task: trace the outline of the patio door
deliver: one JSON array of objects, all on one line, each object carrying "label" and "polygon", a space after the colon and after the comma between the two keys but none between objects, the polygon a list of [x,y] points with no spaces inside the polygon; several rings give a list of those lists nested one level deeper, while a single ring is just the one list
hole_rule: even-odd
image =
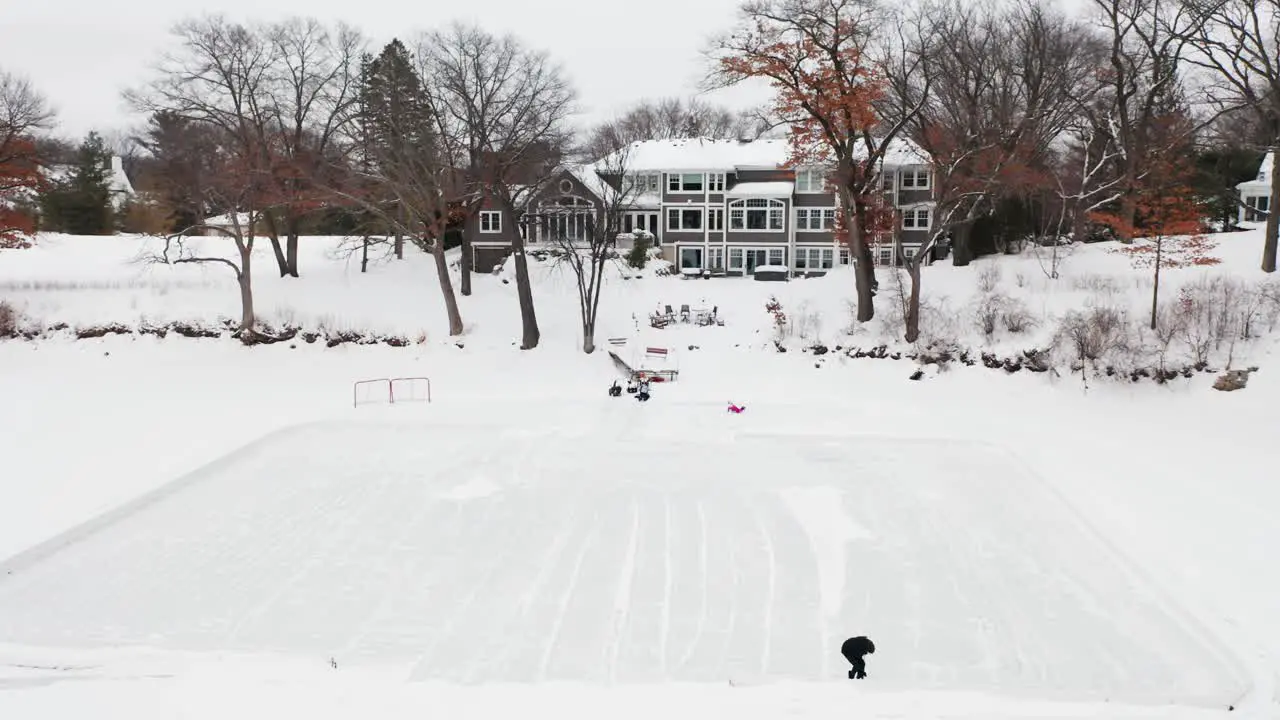
[{"label": "patio door", "polygon": [[746,274],[753,274],[756,268],[767,264],[767,250],[763,249],[745,249]]}]

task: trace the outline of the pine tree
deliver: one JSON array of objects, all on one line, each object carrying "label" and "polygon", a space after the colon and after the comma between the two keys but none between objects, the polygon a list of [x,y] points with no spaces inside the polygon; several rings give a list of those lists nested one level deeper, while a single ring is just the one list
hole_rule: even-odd
[{"label": "pine tree", "polygon": [[41,198],[45,227],[77,235],[98,235],[111,234],[114,229],[114,213],[111,183],[111,152],[107,149],[103,140],[96,132],[90,132],[78,151],[71,173],[65,178],[56,181],[51,189]]},{"label": "pine tree", "polygon": [[[365,57],[362,65],[358,123],[361,146],[361,165],[364,173],[400,174],[418,167],[412,160],[417,153],[429,152],[433,141],[430,109],[422,79],[414,67],[411,55],[399,39],[393,39],[376,58]],[[396,232],[395,253],[398,258],[403,258],[403,236]]]}]

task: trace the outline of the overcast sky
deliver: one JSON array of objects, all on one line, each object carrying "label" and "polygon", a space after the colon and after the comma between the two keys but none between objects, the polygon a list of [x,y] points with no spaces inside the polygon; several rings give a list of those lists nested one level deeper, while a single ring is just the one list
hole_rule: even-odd
[{"label": "overcast sky", "polygon": [[[530,45],[547,51],[564,66],[579,93],[585,121],[605,119],[639,98],[693,94],[706,66],[700,55],[712,34],[732,27],[738,0],[117,0],[0,0],[0,68],[29,77],[58,110],[59,134],[80,137],[92,129],[108,132],[137,123],[120,101],[120,91],[145,79],[149,65],[172,41],[169,30],[176,21],[197,14],[222,12],[234,20],[272,20],[294,15],[315,17],[325,21],[344,20],[364,30],[376,49],[395,36],[405,38],[456,19],[476,22],[495,33],[513,32]],[[710,98],[739,108],[768,99],[759,86],[718,93]]]}]

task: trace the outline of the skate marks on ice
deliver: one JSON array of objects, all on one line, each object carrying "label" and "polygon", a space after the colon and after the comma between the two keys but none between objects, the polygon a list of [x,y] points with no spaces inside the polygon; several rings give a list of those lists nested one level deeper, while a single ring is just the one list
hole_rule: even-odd
[{"label": "skate marks on ice", "polygon": [[1219,648],[1151,587],[1138,580],[1042,483],[995,451],[974,445],[884,439],[744,436],[735,442],[638,441],[606,427],[595,437],[512,430],[366,423],[309,425],[253,447],[210,473],[14,568],[0,580],[0,644],[89,648],[128,645],[180,651],[268,652],[406,665],[414,678],[468,683],[554,681],[596,682],[845,680],[839,642],[852,634],[869,634],[878,642],[868,681],[892,688],[1026,692],[1076,698],[1219,703],[1239,696],[1243,676]]}]

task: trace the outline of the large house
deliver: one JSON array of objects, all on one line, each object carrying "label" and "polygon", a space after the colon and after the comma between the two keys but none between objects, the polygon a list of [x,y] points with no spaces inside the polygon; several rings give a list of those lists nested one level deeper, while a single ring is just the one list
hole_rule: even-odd
[{"label": "large house", "polygon": [[[850,262],[848,250],[834,238],[837,198],[825,181],[829,171],[822,167],[786,167],[789,150],[786,140],[768,138],[751,140],[680,139],[641,141],[593,164],[564,166],[550,180],[522,198],[519,217],[486,205],[467,224],[477,270],[492,267],[505,257],[516,232],[533,244],[549,241],[549,234],[572,236],[582,231],[587,215],[600,212],[621,193],[625,207],[623,232],[649,232],[666,258],[685,274],[751,275],[762,266],[782,266],[798,274],[819,273]],[[898,211],[899,230],[876,238],[872,251],[878,265],[896,261],[895,240],[909,258],[928,240],[933,210],[932,179],[925,153],[906,140],[893,143],[881,167],[882,188],[888,203]],[[552,217],[556,226],[547,228],[546,217]]]}]

